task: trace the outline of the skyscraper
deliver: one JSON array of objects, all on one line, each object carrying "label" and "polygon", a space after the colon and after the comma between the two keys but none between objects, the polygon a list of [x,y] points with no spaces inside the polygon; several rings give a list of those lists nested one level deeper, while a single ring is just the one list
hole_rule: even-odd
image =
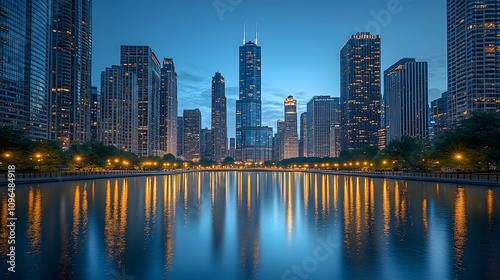
[{"label": "skyscraper", "polygon": [[159,135],[160,137],[159,150],[167,154],[169,153],[173,155],[177,155],[177,117],[178,111],[177,88],[177,74],[175,71],[175,66],[172,58],[164,58],[163,62],[163,66],[161,70],[160,93],[160,130]]},{"label": "skyscraper", "polygon": [[435,122],[434,123],[434,136],[438,135],[438,134],[447,129],[447,121],[448,101],[447,92],[442,92],[441,97],[437,99],[432,101],[431,104],[432,116]]},{"label": "skyscraper", "polygon": [[448,39],[447,43],[448,57],[448,123],[452,126],[457,124],[468,116],[474,111],[487,111],[500,112],[500,67],[500,36],[500,5],[498,0],[484,0],[480,1],[460,0],[447,0],[447,31]]},{"label": "skyscraper", "polygon": [[243,45],[239,47],[239,100],[236,101],[236,158],[243,161],[256,162],[270,160],[272,156],[272,128],[261,126],[261,47],[257,45],[257,34],[256,36],[255,43],[251,41],[245,42],[245,37],[243,40]]},{"label": "skyscraper", "polygon": [[0,1],[0,125],[13,126],[24,130],[27,137],[34,139],[47,139],[47,124],[48,66],[49,20],[49,1],[37,0],[21,0],[19,1]]},{"label": "skyscraper", "polygon": [[200,137],[201,131],[201,113],[199,109],[192,110],[183,110],[183,125],[184,135],[183,156],[185,160],[194,161],[199,161],[201,154],[201,141]]},{"label": "skyscraper", "polygon": [[380,127],[381,110],[380,106],[381,96],[380,57],[380,36],[362,32],[351,36],[342,49],[340,53],[341,57],[340,73],[341,77],[340,85],[341,89],[341,94],[340,98],[342,115],[341,122],[342,136],[341,145],[343,150],[348,150],[362,148],[369,146],[378,146],[378,140],[377,133]]},{"label": "skyscraper", "polygon": [[200,136],[200,159],[204,158],[208,159],[212,159],[213,157],[213,132],[211,129],[205,128],[201,129]]},{"label": "skyscraper", "polygon": [[164,152],[160,150],[159,140],[160,118],[160,63],[155,55],[149,46],[121,46],[120,50],[121,54],[120,63],[125,73],[135,74],[137,78],[138,98],[138,142],[138,157],[161,156]]},{"label": "skyscraper", "polygon": [[184,150],[184,118],[182,117],[177,117],[177,153],[176,153],[179,157],[183,156]]},{"label": "skyscraper", "polygon": [[327,96],[314,96],[307,104],[307,138],[304,144],[307,145],[307,157],[330,157],[333,150],[332,146],[335,142],[334,134],[330,133],[334,123],[334,112],[333,114],[334,106],[334,98]]},{"label": "skyscraper", "polygon": [[112,145],[118,148],[138,154],[138,106],[137,108],[138,97],[137,78],[135,73],[125,72],[123,67],[116,65],[104,70],[101,74],[101,119],[98,125],[99,129],[98,140],[102,142],[106,145]]},{"label": "skyscraper", "polygon": [[91,0],[72,1],[58,0],[52,0],[51,5],[50,19],[49,70],[49,139],[61,142],[63,149],[67,149],[73,144],[82,143],[90,139],[90,111],[89,102],[91,86],[91,80],[92,4]]},{"label": "skyscraper", "polygon": [[96,86],[92,86],[91,88],[90,101],[90,133],[91,133],[90,138],[91,141],[96,141],[98,138],[98,126],[101,121],[101,93]]},{"label": "skyscraper", "polygon": [[227,113],[225,91],[225,80],[221,73],[216,72],[212,79],[212,95],[211,118],[212,144],[213,157],[212,159],[216,161],[221,161],[228,156],[227,148]]},{"label": "skyscraper", "polygon": [[386,142],[399,139],[403,136],[409,136],[419,138],[426,138],[428,134],[428,69],[427,62],[418,62],[413,58],[405,58],[400,60],[384,71],[384,88],[386,135]]},{"label": "skyscraper", "polygon": [[295,158],[299,156],[298,149],[298,143],[297,120],[297,109],[296,111],[297,104],[297,100],[292,97],[294,96],[289,96],[285,99],[284,103],[285,117],[284,115],[285,126],[283,138],[284,151],[283,152],[283,159]]},{"label": "skyscraper", "polygon": [[285,129],[286,129],[284,120],[277,120],[277,125],[276,123],[277,130],[273,138],[273,151],[272,160],[275,161],[279,161],[284,159],[284,143]]},{"label": "skyscraper", "polygon": [[300,119],[300,131],[299,150],[299,156],[302,157],[307,157],[307,112],[305,112],[301,114]]}]

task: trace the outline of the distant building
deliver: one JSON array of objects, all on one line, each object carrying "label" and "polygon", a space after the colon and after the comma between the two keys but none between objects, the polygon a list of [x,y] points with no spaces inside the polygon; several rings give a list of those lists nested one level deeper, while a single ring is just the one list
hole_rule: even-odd
[{"label": "distant building", "polygon": [[379,141],[377,134],[380,127],[381,117],[381,86],[380,53],[380,36],[364,32],[352,35],[343,47],[340,54],[341,58],[340,74],[341,94],[340,98],[342,114],[341,129],[342,127],[342,150],[349,150],[363,148],[369,146],[377,146]]},{"label": "distant building", "polygon": [[138,98],[137,106],[138,108],[138,113],[137,117],[138,121],[138,157],[161,156],[165,153],[160,150],[160,74],[161,65],[156,56],[149,46],[136,46],[124,45],[120,47],[121,55],[120,63],[125,73],[135,74],[137,78]]},{"label": "distant building", "polygon": [[305,112],[301,114],[300,119],[300,130],[299,149],[299,156],[302,157],[307,157],[307,112]]},{"label": "distant building", "polygon": [[216,72],[212,79],[212,95],[211,118],[212,144],[211,144],[213,153],[212,154],[211,159],[219,162],[223,161],[224,158],[228,156],[227,133],[227,111],[225,91],[225,80],[221,73]]},{"label": "distant building", "polygon": [[314,96],[307,104],[307,139],[306,143],[307,147],[307,157],[326,157],[335,156],[331,153],[336,149],[331,146],[335,144],[335,135],[331,133],[332,127],[335,127],[334,113],[334,98],[327,96]]},{"label": "distant building", "polygon": [[283,159],[295,158],[299,156],[298,145],[297,119],[297,100],[292,97],[294,96],[288,96],[284,102],[284,109],[285,113],[284,115],[285,127],[283,135]]},{"label": "distant building", "polygon": [[96,85],[91,87],[90,102],[90,134],[91,132],[90,139],[91,141],[95,141],[98,140],[98,125],[101,121],[101,92],[97,89]]},{"label": "distant building", "polygon": [[428,115],[428,66],[427,62],[418,62],[413,58],[405,58],[400,60],[384,71],[384,88],[386,135],[386,144],[393,140],[397,140],[404,136],[409,136],[417,138],[428,138],[428,124],[429,120]]},{"label": "distant building", "polygon": [[230,138],[229,141],[230,139],[229,153],[229,157],[230,157],[234,159],[235,159],[236,153],[236,149],[235,138]]},{"label": "distant building", "polygon": [[[49,86],[48,107],[49,139],[59,141],[65,150],[74,144],[80,144],[90,139],[90,111],[89,102],[91,86],[92,24],[92,0],[73,1],[53,0],[49,3],[50,11],[49,29],[50,33],[49,50]],[[35,9],[31,15],[36,25],[44,24],[45,19],[39,15],[44,13],[46,2],[40,5],[41,10]],[[33,29],[30,34],[43,37],[46,31]],[[38,64],[46,61],[37,59],[37,66],[32,68],[41,71],[43,66]],[[45,49],[38,50],[39,54],[45,54]],[[37,44],[43,43],[34,38]]]},{"label": "distant building", "polygon": [[182,117],[177,117],[177,155],[178,157],[182,157],[184,153],[184,118]]},{"label": "distant building", "polygon": [[273,155],[272,160],[275,161],[279,161],[284,159],[284,148],[286,124],[284,120],[278,120],[277,123],[277,131],[274,136],[273,139]]},{"label": "distant building", "polygon": [[437,99],[431,102],[431,108],[432,114],[434,121],[434,134],[435,136],[446,130],[448,126],[447,122],[448,118],[447,113],[448,115],[448,96],[447,92],[443,92],[440,98]]},{"label": "distant building", "polygon": [[166,154],[177,155],[177,119],[178,111],[177,88],[177,74],[175,71],[175,66],[172,58],[164,58],[163,63],[163,67],[161,68],[160,87],[160,115],[159,150]]},{"label": "distant building", "polygon": [[201,113],[199,109],[192,110],[184,110],[183,113],[184,140],[183,155],[184,159],[190,161],[199,161],[201,158],[201,141],[200,137],[201,131],[201,119],[202,121]]},{"label": "distant building", "polygon": [[211,159],[213,158],[213,145],[212,147],[213,135],[212,130],[207,128],[203,128],[205,129],[201,129],[200,136],[200,159],[204,158]]},{"label": "distant building", "polygon": [[[50,7],[48,1],[17,0],[19,1],[0,1],[0,125],[12,126],[24,130],[27,137],[33,139],[47,139],[50,126],[48,122],[48,105],[47,101],[49,92],[48,75],[49,13]],[[68,85],[64,90],[70,90]],[[65,78],[70,79],[69,74]]]},{"label": "distant building", "polygon": [[116,65],[101,71],[101,118],[98,124],[98,140],[102,142],[106,145],[112,145],[118,148],[138,154],[138,121],[137,119],[138,109],[137,105],[138,99],[137,78],[135,73],[126,73],[123,67]]},{"label": "distant building", "polygon": [[473,111],[481,111],[500,112],[500,49],[499,45],[500,23],[499,0],[472,1],[460,0],[447,0],[447,59],[448,65],[447,69],[448,83],[448,126],[454,126],[470,116]]}]

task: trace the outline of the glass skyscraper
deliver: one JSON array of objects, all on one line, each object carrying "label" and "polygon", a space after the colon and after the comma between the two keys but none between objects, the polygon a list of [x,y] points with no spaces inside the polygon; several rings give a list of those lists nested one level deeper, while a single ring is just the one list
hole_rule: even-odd
[{"label": "glass skyscraper", "polygon": [[298,138],[297,123],[297,100],[292,97],[294,96],[288,96],[284,101],[284,106],[285,114],[284,118],[285,124],[283,144],[284,145],[283,150],[283,159],[295,158],[299,156]]},{"label": "glass skyscraper", "polygon": [[90,139],[92,141],[96,141],[98,138],[98,126],[101,121],[101,92],[98,90],[96,86],[92,86],[91,88],[90,101],[90,134],[91,132]]},{"label": "glass skyscraper", "polygon": [[341,94],[340,98],[342,115],[341,120],[341,125],[342,135],[341,144],[342,150],[349,150],[378,145],[378,132],[380,127],[381,115],[381,81],[380,54],[381,48],[379,35],[374,35],[366,32],[362,32],[351,36],[341,50],[340,80]]},{"label": "glass skyscraper", "polygon": [[448,55],[448,123],[453,126],[469,116],[474,111],[487,111],[500,112],[500,23],[500,2],[496,0],[483,0],[479,1],[465,0],[447,0],[447,29],[448,39],[447,43]]},{"label": "glass skyscraper", "polygon": [[328,157],[333,156],[335,144],[335,135],[332,131],[332,129],[335,125],[335,98],[328,96],[314,96],[307,104],[307,114],[306,118],[307,124],[307,132],[303,133],[307,137],[304,143],[308,158],[309,157]]},{"label": "glass skyscraper", "polygon": [[172,58],[164,58],[163,62],[163,66],[161,70],[160,101],[160,130],[159,134],[160,138],[160,150],[167,154],[169,153],[173,155],[177,155],[177,117],[178,111],[177,88],[177,74],[175,71],[175,66]]},{"label": "glass skyscraper", "polygon": [[20,0],[18,1],[0,1],[0,125],[7,125],[23,129],[28,137],[34,139],[47,139],[47,114],[48,74],[49,14],[49,2],[45,0]]},{"label": "glass skyscraper", "polygon": [[184,134],[183,141],[183,156],[185,160],[198,162],[201,158],[201,120],[202,122],[201,111],[198,109],[184,109],[183,112],[183,130]]},{"label": "glass skyscraper", "polygon": [[261,118],[261,48],[256,42],[248,41],[239,47],[239,100],[236,101],[236,159],[249,162],[258,162],[271,160],[272,154],[272,128],[266,127],[262,127]]},{"label": "glass skyscraper", "polygon": [[403,136],[409,136],[419,138],[426,138],[428,135],[428,123],[429,119],[428,106],[428,66],[427,62],[418,62],[413,58],[405,58],[400,60],[384,71],[384,97],[386,134],[386,142],[393,140],[398,140]]},{"label": "glass skyscraper", "polygon": [[228,156],[227,133],[227,112],[225,90],[225,80],[221,73],[216,72],[212,79],[212,95],[211,118],[212,144],[213,160],[217,161],[221,161]]},{"label": "glass skyscraper", "polygon": [[67,149],[73,144],[82,143],[90,139],[90,109],[89,102],[91,86],[91,74],[92,0],[73,1],[51,0],[50,22],[49,63],[49,139],[61,142],[63,149]]}]

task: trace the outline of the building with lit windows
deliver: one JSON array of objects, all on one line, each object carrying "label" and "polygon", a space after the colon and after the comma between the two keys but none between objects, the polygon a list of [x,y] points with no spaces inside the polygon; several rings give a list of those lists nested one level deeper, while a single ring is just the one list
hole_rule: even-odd
[{"label": "building with lit windows", "polygon": [[67,149],[74,144],[80,144],[90,139],[90,109],[89,102],[91,86],[92,22],[92,0],[72,1],[52,0],[50,15],[49,69],[49,139],[59,141],[63,149]]},{"label": "building with lit windows", "polygon": [[500,4],[498,0],[484,0],[480,1],[460,0],[447,0],[447,22],[448,100],[448,124],[452,126],[456,125],[476,111],[500,112]]},{"label": "building with lit windows", "polygon": [[299,156],[298,142],[297,119],[297,100],[292,97],[294,96],[288,96],[284,101],[284,108],[285,112],[284,116],[285,126],[283,137],[283,143],[284,147],[283,154],[283,159],[295,158]]},{"label": "building with lit windows", "polygon": [[335,143],[335,134],[331,132],[335,125],[334,112],[335,104],[335,98],[328,96],[314,96],[307,104],[307,115],[306,119],[307,123],[306,141],[305,144],[307,147],[307,157],[329,157],[333,156],[335,149],[334,147]]},{"label": "building with lit windows", "polygon": [[429,120],[428,103],[428,62],[418,62],[413,58],[403,58],[384,71],[384,97],[386,133],[386,144],[393,140],[397,140],[404,136],[409,136],[417,138],[424,138],[428,137],[428,124]]},{"label": "building with lit windows", "polygon": [[341,142],[342,150],[349,150],[363,148],[369,146],[377,146],[379,141],[377,134],[380,127],[381,115],[381,80],[380,57],[380,36],[362,32],[351,36],[341,50],[340,81],[341,92],[340,99],[342,115],[341,120],[342,137]]},{"label": "building with lit windows", "polygon": [[183,130],[184,134],[183,141],[183,159],[190,161],[199,161],[201,158],[201,123],[202,119],[200,109],[196,109],[192,110],[183,110]]},{"label": "building with lit windows", "polygon": [[183,156],[184,150],[184,118],[182,117],[177,117],[177,153],[176,153],[179,157]]},{"label": "building with lit windows", "polygon": [[225,78],[217,71],[212,78],[212,98],[211,115],[212,147],[213,155],[210,159],[220,162],[224,160],[224,158],[228,156],[227,131],[227,112],[225,90]]},{"label": "building with lit windows", "polygon": [[92,86],[91,88],[90,99],[90,134],[91,132],[90,139],[92,141],[96,141],[98,138],[98,126],[100,122],[101,118],[101,93],[96,86]]},{"label": "building with lit windows", "polygon": [[49,20],[49,1],[25,0],[18,1],[0,1],[0,8],[0,125],[12,126],[24,130],[27,137],[34,139],[47,139],[48,135],[47,117],[48,75],[48,66]]},{"label": "building with lit windows", "polygon": [[156,56],[149,46],[135,46],[125,45],[120,48],[121,53],[120,64],[125,73],[135,74],[137,78],[138,100],[137,104],[138,110],[138,155],[140,157],[161,156],[165,153],[160,148],[160,72],[161,66]]},{"label": "building with lit windows", "polygon": [[448,99],[447,92],[442,92],[441,97],[431,102],[431,113],[434,120],[434,136],[438,135],[442,132],[446,130],[448,126],[447,124],[448,116],[447,118],[448,106]]},{"label": "building with lit windows", "polygon": [[300,130],[299,149],[299,157],[307,157],[307,112],[305,112],[301,114],[300,119]]},{"label": "building with lit windows", "polygon": [[178,111],[177,88],[177,74],[175,71],[175,66],[172,58],[164,58],[162,67],[160,73],[161,73],[160,80],[160,113],[159,150],[166,154],[171,153],[169,154],[176,155],[177,153],[177,119]]}]

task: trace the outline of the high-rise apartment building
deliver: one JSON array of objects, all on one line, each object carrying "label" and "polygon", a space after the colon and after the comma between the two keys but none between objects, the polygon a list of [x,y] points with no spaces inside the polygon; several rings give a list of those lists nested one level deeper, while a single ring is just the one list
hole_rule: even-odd
[{"label": "high-rise apartment building", "polygon": [[177,155],[177,117],[178,111],[177,88],[177,74],[175,71],[175,66],[172,58],[164,58],[163,63],[163,67],[161,68],[160,87],[160,113],[159,150],[167,154],[169,153],[173,155]]},{"label": "high-rise apartment building", "polygon": [[252,162],[258,162],[270,160],[272,156],[272,128],[266,127],[262,127],[261,117],[261,47],[257,45],[257,37],[255,42],[250,41],[246,42],[244,37],[243,45],[239,47],[239,98],[236,102],[236,156],[237,160]]},{"label": "high-rise apartment building", "polygon": [[227,134],[227,112],[225,90],[225,80],[221,73],[216,72],[212,79],[212,98],[211,115],[212,147],[213,155],[212,159],[216,161],[221,162],[228,155]]},{"label": "high-rise apartment building", "polygon": [[397,140],[404,136],[409,136],[419,138],[424,138],[428,137],[428,124],[429,120],[428,105],[428,66],[427,62],[418,62],[413,58],[405,58],[400,60],[384,71],[384,97],[386,133],[386,144],[392,140]]},{"label": "high-rise apartment building", "polygon": [[96,86],[92,86],[91,88],[90,99],[90,134],[91,132],[90,139],[92,141],[96,141],[98,138],[98,126],[101,121],[101,93]]},{"label": "high-rise apartment building", "polygon": [[340,53],[341,57],[340,73],[341,77],[341,93],[340,97],[342,116],[341,121],[342,137],[341,142],[342,150],[348,150],[362,148],[369,146],[378,146],[378,140],[377,133],[380,127],[381,111],[380,104],[381,100],[380,39],[379,35],[362,32],[351,36],[343,47]]},{"label": "high-rise apartment building", "polygon": [[138,155],[139,157],[162,156],[165,152],[160,150],[160,93],[160,73],[161,66],[156,56],[149,46],[135,46],[125,45],[120,48],[121,54],[120,63],[125,73],[135,74],[137,78],[138,100],[137,104],[138,110]]},{"label": "high-rise apartment building", "polygon": [[104,70],[101,74],[101,118],[98,125],[99,131],[97,139],[107,145],[112,145],[118,148],[138,154],[138,106],[137,108],[138,97],[137,78],[135,73],[125,72],[123,67],[116,65]]},{"label": "high-rise apartment building", "polygon": [[487,111],[500,112],[500,32],[500,4],[498,0],[484,0],[480,1],[460,0],[447,0],[447,14],[448,86],[448,123],[452,126],[457,124],[475,111]]},{"label": "high-rise apartment building", "polygon": [[233,158],[234,159],[236,155],[236,146],[235,142],[236,144],[235,138],[230,138],[229,141],[229,157]]},{"label": "high-rise apartment building", "polygon": [[299,149],[299,156],[302,157],[307,157],[307,112],[305,112],[301,114],[300,119],[300,130]]},{"label": "high-rise apartment building", "polygon": [[182,155],[183,157],[184,149],[184,118],[182,117],[177,117],[177,156],[181,157]]},{"label": "high-rise apartment building", "polygon": [[295,158],[299,156],[298,142],[297,119],[297,100],[292,97],[294,96],[289,96],[285,99],[284,104],[285,115],[284,117],[285,127],[283,137],[283,159]]},{"label": "high-rise apartment building", "polygon": [[49,27],[50,32],[49,51],[49,113],[48,117],[49,125],[49,139],[59,141],[64,149],[68,149],[71,145],[82,143],[90,139],[90,109],[89,102],[91,86],[91,57],[92,51],[91,47],[92,37],[92,0],[75,1],[51,0],[51,5]]},{"label": "high-rise apartment building", "polygon": [[0,125],[6,125],[16,127],[24,130],[27,137],[34,139],[47,139],[47,123],[48,67],[49,19],[49,1],[21,0],[19,1],[0,1]]},{"label": "high-rise apartment building", "polygon": [[275,161],[279,161],[284,159],[284,141],[286,125],[284,120],[277,120],[277,131],[274,136],[273,139],[273,151],[272,160]]},{"label": "high-rise apartment building", "polygon": [[448,106],[448,99],[447,92],[442,92],[441,97],[431,102],[431,109],[432,113],[431,113],[434,120],[434,136],[439,135],[441,132],[446,130],[448,126],[447,124],[448,116],[447,118]]},{"label": "high-rise apartment building", "polygon": [[200,137],[200,159],[204,158],[208,159],[212,159],[213,157],[213,142],[212,144],[213,138],[213,132],[211,129],[206,128],[202,129],[201,128]]},{"label": "high-rise apartment building", "polygon": [[314,96],[307,104],[307,130],[306,135],[307,157],[328,157],[333,156],[332,153],[334,150],[332,146],[335,145],[335,138],[331,131],[335,124],[334,117],[334,98],[327,96]]},{"label": "high-rise apartment building", "polygon": [[185,160],[194,161],[199,161],[201,158],[201,141],[200,137],[201,131],[201,119],[202,121],[201,113],[199,109],[192,110],[183,110],[183,129],[184,133],[183,156]]}]

